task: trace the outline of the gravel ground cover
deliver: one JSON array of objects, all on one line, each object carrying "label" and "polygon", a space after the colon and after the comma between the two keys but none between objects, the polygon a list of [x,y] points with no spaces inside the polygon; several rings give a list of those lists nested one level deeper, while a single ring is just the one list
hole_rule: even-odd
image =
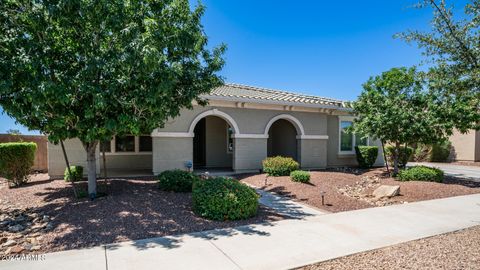
[{"label": "gravel ground cover", "polygon": [[430,270],[443,269],[453,270],[468,269],[473,270],[480,269],[480,226],[470,228],[455,232],[422,239],[404,243],[385,248],[356,254],[299,268],[302,270],[336,270],[361,269],[365,270],[374,269],[432,269]]},{"label": "gravel ground cover", "polygon": [[[300,183],[291,181],[288,176],[282,177],[267,177],[267,185],[265,185],[266,174],[246,175],[239,177],[241,181],[266,190],[290,197],[296,200],[328,211],[335,212],[347,211],[372,207],[434,199],[478,193],[480,193],[480,183],[451,177],[446,177],[443,183],[413,181],[409,182],[403,182],[397,181],[387,175],[384,169],[361,170],[353,169],[341,169],[337,170],[315,171],[311,172],[311,178],[310,183]],[[370,196],[374,189],[380,185],[400,185],[400,196],[396,196],[389,199],[373,200]],[[321,193],[324,192],[324,204],[322,205]]]},{"label": "gravel ground cover", "polygon": [[[157,183],[152,178],[134,179],[115,179],[110,181],[108,185],[108,196],[99,198],[92,202],[87,199],[74,199],[70,185],[62,180],[48,180],[48,175],[37,175],[24,187],[8,189],[5,181],[0,181],[0,255],[20,253],[41,253],[94,246],[109,243],[194,232],[222,228],[226,228],[257,223],[271,222],[284,218],[266,207],[260,207],[258,216],[247,220],[231,222],[211,221],[196,216],[191,209],[191,193],[175,193],[160,191],[157,187]],[[79,183],[85,188],[86,183]],[[99,190],[103,184],[99,183]]]}]

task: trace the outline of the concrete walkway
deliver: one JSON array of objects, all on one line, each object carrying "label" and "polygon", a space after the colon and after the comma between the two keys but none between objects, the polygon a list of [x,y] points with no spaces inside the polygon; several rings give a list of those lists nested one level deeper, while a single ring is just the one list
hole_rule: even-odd
[{"label": "concrete walkway", "polygon": [[476,182],[480,182],[480,167],[470,166],[465,166],[453,164],[445,163],[435,163],[423,162],[419,163],[415,162],[409,162],[407,166],[422,165],[432,167],[440,168],[444,171],[446,175],[467,179]]},{"label": "concrete walkway", "polygon": [[0,262],[0,268],[13,270],[24,269],[59,269],[78,270],[112,269],[116,270],[129,269],[135,270],[146,269],[287,269],[373,249],[480,225],[480,194],[435,200],[316,216],[303,219],[291,219],[265,224],[243,226],[235,228],[208,231],[183,235],[119,243],[96,248],[47,254],[44,261],[16,261]]}]

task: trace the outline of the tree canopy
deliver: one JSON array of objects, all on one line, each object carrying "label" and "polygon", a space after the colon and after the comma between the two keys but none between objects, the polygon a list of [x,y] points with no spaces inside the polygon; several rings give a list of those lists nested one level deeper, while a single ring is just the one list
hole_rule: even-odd
[{"label": "tree canopy", "polygon": [[438,102],[435,94],[426,90],[426,82],[422,74],[417,72],[415,68],[394,68],[370,79],[363,85],[364,90],[356,101],[352,104],[356,118],[353,127],[354,132],[368,135],[376,139],[393,144],[396,149],[397,158],[394,155],[395,168],[394,173],[398,172],[398,153],[400,147],[405,144],[420,142],[429,144],[444,139],[452,132],[451,121],[446,121],[439,115],[442,111],[439,105],[443,102]]},{"label": "tree canopy", "polygon": [[[0,6],[0,104],[8,115],[29,128],[49,135],[49,140],[56,143],[67,138],[80,138],[90,155],[100,140],[109,140],[115,135],[149,133],[157,127],[162,127],[168,118],[177,116],[182,108],[191,108],[192,99],[204,103],[197,97],[222,84],[222,79],[217,73],[225,65],[222,57],[225,45],[209,49],[201,21],[205,6],[199,5],[192,10],[187,0],[71,0],[67,1],[57,0],[32,1],[28,0],[4,0]],[[95,162],[89,162],[89,192],[95,192],[90,186],[94,184],[90,179],[95,177]]]},{"label": "tree canopy", "polygon": [[410,43],[416,43],[422,51],[431,67],[427,75],[430,81],[429,88],[444,100],[445,117],[448,116],[455,124],[455,128],[464,132],[472,128],[479,129],[478,124],[480,120],[479,108],[480,88],[480,0],[471,0],[464,8],[464,14],[455,16],[452,6],[449,6],[445,0],[424,0],[415,7],[433,9],[432,29],[428,32],[412,30],[396,35]]}]

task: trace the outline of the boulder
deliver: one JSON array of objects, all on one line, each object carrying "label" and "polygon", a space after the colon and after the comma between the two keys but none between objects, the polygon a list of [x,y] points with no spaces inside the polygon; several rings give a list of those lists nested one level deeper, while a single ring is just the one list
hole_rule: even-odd
[{"label": "boulder", "polygon": [[372,195],[376,198],[381,198],[388,197],[388,198],[399,195],[400,193],[400,186],[392,186],[386,185],[382,185],[375,189]]}]

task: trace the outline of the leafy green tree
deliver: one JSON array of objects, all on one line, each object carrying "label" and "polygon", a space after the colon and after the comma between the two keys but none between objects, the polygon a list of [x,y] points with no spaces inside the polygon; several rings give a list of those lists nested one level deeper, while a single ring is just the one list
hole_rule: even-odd
[{"label": "leafy green tree", "polygon": [[452,131],[451,123],[440,118],[438,114],[439,110],[435,95],[425,89],[426,81],[414,68],[394,68],[370,79],[363,85],[364,90],[356,101],[352,104],[356,118],[352,128],[352,132],[368,135],[385,143],[388,142],[394,146],[393,157],[394,168],[393,175],[397,175],[399,168],[399,159],[401,148],[410,143],[418,142],[429,143],[438,141],[447,137]]},{"label": "leafy green tree", "polygon": [[225,63],[222,57],[225,48],[224,44],[210,50],[207,45],[207,37],[201,24],[204,6],[199,5],[192,10],[187,0],[71,0],[67,1],[55,0],[32,1],[28,0],[4,0],[0,4],[0,104],[7,114],[31,129],[47,134],[50,141],[57,143],[68,138],[80,138],[87,153],[88,191],[91,197],[96,195],[96,178],[95,151],[100,141],[109,139],[116,135],[148,133],[158,127],[162,127],[168,118],[178,116],[181,108],[191,108],[193,99],[205,104],[197,97],[222,84],[222,78],[217,75]]},{"label": "leafy green tree", "polygon": [[429,88],[442,100],[443,104],[444,117],[451,119],[457,129],[464,132],[472,128],[478,129],[480,121],[479,107],[480,85],[480,0],[470,0],[464,9],[462,16],[454,16],[453,8],[447,4],[445,0],[422,0],[416,7],[433,9],[432,28],[430,32],[410,31],[396,35],[410,43],[415,43],[421,48],[429,63],[432,67],[428,73],[430,83]]}]

